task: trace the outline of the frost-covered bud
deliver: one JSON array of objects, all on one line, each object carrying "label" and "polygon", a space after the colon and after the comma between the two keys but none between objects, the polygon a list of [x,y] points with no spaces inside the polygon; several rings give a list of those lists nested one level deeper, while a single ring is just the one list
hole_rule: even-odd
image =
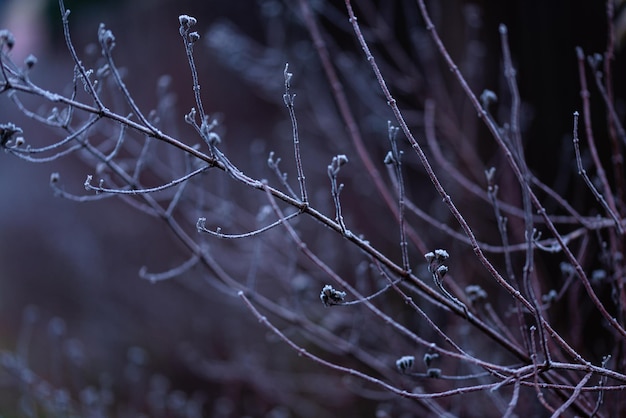
[{"label": "frost-covered bud", "polygon": [[440,276],[439,277],[443,278],[449,270],[447,266],[443,265],[441,265],[436,269],[436,273]]},{"label": "frost-covered bud", "polygon": [[57,183],[60,179],[60,174],[57,172],[53,172],[50,177],[50,182],[53,183]]},{"label": "frost-covered bud", "polygon": [[208,140],[209,144],[213,145],[217,145],[221,143],[221,139],[219,135],[218,134],[214,132],[210,132],[208,135]]},{"label": "frost-covered bud", "polygon": [[66,326],[65,321],[61,318],[57,317],[53,317],[48,324],[48,333],[53,337],[61,337],[66,331]]},{"label": "frost-covered bud", "polygon": [[324,305],[328,307],[333,305],[340,304],[345,301],[346,292],[336,290],[330,285],[325,285],[322,290],[320,294],[320,299]]},{"label": "frost-covered bud", "polygon": [[487,109],[492,103],[496,103],[498,100],[497,95],[493,91],[486,89],[482,92],[482,93],[480,97],[481,102],[484,109]]},{"label": "frost-covered bud", "polygon": [[100,24],[98,32],[98,37],[101,44],[104,49],[111,50],[115,45],[115,37],[110,29],[106,29],[105,24]]},{"label": "frost-covered bud", "polygon": [[38,60],[37,59],[34,55],[30,54],[25,58],[25,60],[24,62],[27,68],[30,69],[36,64]]},{"label": "frost-covered bud", "polygon": [[393,155],[392,151],[388,151],[384,159],[384,164],[389,165],[391,165],[395,163],[395,159]]},{"label": "frost-covered bud", "polygon": [[195,123],[196,115],[196,109],[194,108],[192,108],[190,112],[187,114],[186,114],[184,118],[186,123],[190,124],[194,124]]},{"label": "frost-covered bud", "polygon": [[425,254],[424,255],[424,256],[429,263],[435,261],[442,262],[449,258],[449,254],[446,250],[442,249],[438,249],[433,252],[429,252]]},{"label": "frost-covered bud", "polygon": [[290,83],[294,73],[288,72],[288,63],[285,65],[284,74],[285,83],[287,86],[291,84]]},{"label": "frost-covered bud", "polygon": [[449,258],[449,254],[446,250],[442,249],[438,249],[436,250],[435,251],[435,256],[442,261],[447,259]]},{"label": "frost-covered bud", "polygon": [[85,189],[89,191],[90,190],[92,186],[91,185],[92,179],[93,181],[93,177],[92,175],[88,175],[84,183],[84,185]]},{"label": "frost-covered bud", "polygon": [[396,360],[396,366],[398,370],[402,373],[405,373],[411,370],[414,364],[415,359],[414,356],[404,356]]},{"label": "frost-covered bud", "polygon": [[556,290],[552,289],[546,294],[542,295],[542,302],[545,304],[549,304],[557,300],[558,294]]},{"label": "frost-covered bud", "polygon": [[197,23],[197,19],[191,16],[183,14],[179,16],[179,21],[180,25],[189,28],[193,26]]},{"label": "frost-covered bud", "polygon": [[15,43],[15,39],[13,34],[9,31],[5,29],[1,29],[3,30],[0,30],[0,45],[2,46],[6,45],[9,51],[12,49]]},{"label": "frost-covered bud", "polygon": [[575,269],[573,265],[569,263],[565,262],[561,262],[559,266],[560,268],[561,273],[564,275],[574,274],[575,273]]},{"label": "frost-covered bud", "polygon": [[488,183],[492,183],[495,177],[496,169],[496,168],[492,166],[488,169],[484,171],[486,179],[487,179]]},{"label": "frost-covered bud", "polygon": [[424,256],[428,263],[428,271],[436,275],[441,278],[446,274],[448,270],[447,266],[443,265],[445,261],[449,258],[449,254],[446,250],[442,249],[438,249],[433,252],[427,252]]},{"label": "frost-covered bud", "polygon": [[591,280],[593,284],[597,284],[605,280],[607,276],[607,274],[605,270],[599,269],[597,269],[592,272],[591,276]]},{"label": "frost-covered bud", "polygon": [[465,293],[466,293],[469,300],[473,303],[479,300],[483,300],[487,299],[487,293],[481,286],[477,285],[468,285],[465,289]]},{"label": "frost-covered bud", "polygon": [[22,129],[10,122],[5,124],[0,124],[0,146],[6,146],[9,141],[17,134],[21,134],[23,133]]},{"label": "frost-covered bud", "polygon": [[333,158],[333,159],[336,158],[338,166],[340,167],[344,165],[348,162],[348,159],[346,155],[342,154],[340,154]]},{"label": "frost-covered bud", "polygon": [[110,72],[110,68],[108,64],[105,64],[103,65],[97,69],[95,73],[97,78],[102,78],[106,77],[109,73]]},{"label": "frost-covered bud", "polygon": [[160,91],[164,91],[171,87],[171,86],[173,79],[171,75],[165,74],[160,77],[157,81],[157,86]]},{"label": "frost-covered bud", "polygon": [[275,162],[274,158],[275,152],[271,150],[268,156],[267,163],[269,167],[273,167],[279,163],[280,162],[280,158],[278,158]]},{"label": "frost-covered bud", "polygon": [[603,59],[602,55],[598,53],[593,54],[587,57],[587,60],[589,64],[594,70],[598,70],[598,69],[602,63]]},{"label": "frost-covered bud", "polygon": [[200,37],[199,33],[194,31],[189,34],[189,42],[193,43],[197,42],[200,38]]},{"label": "frost-covered bud", "polygon": [[432,361],[437,359],[439,358],[439,354],[435,352],[436,353],[425,353],[423,359],[424,362],[427,368],[430,368]]},{"label": "frost-covered bud", "polygon": [[336,176],[342,166],[348,163],[348,159],[346,155],[342,154],[333,157],[331,162],[332,163],[328,165],[328,171],[329,175],[334,176]]}]

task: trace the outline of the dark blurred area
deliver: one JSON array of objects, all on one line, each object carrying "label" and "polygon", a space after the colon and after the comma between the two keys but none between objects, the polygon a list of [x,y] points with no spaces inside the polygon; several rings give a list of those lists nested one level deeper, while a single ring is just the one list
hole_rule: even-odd
[{"label": "dark blurred area", "polygon": [[[44,164],[33,164],[0,154],[0,349],[28,357],[30,367],[51,384],[67,387],[76,398],[103,397],[107,389],[115,399],[110,416],[150,416],[151,395],[170,405],[161,416],[199,416],[229,417],[242,416],[374,416],[377,399],[362,401],[339,376],[305,361],[259,326],[237,298],[220,296],[207,282],[203,269],[193,269],[178,278],[153,284],[137,275],[142,266],[153,272],[167,271],[190,257],[160,219],[150,217],[115,198],[79,203],[56,197],[49,185],[50,174],[58,172],[67,191],[84,195],[83,182],[95,169],[71,157]],[[346,142],[333,142],[319,134],[327,120],[324,112],[335,112],[321,70],[295,2],[268,0],[218,1],[166,0],[67,0],[71,33],[76,49],[88,68],[98,60],[97,29],[101,21],[116,35],[115,58],[140,109],[155,109],[159,100],[158,85],[163,75],[171,76],[172,112],[162,119],[163,130],[191,145],[199,141],[182,117],[195,104],[186,56],[178,31],[180,13],[196,17],[203,41],[196,46],[195,54],[206,112],[219,115],[224,152],[249,175],[267,179],[272,176],[265,164],[269,151],[277,150],[295,186],[288,115],[282,103],[283,69],[286,61],[293,72],[308,172],[317,204],[331,213],[325,169],[332,156],[342,152],[358,160]],[[509,102],[503,77],[498,24],[506,23],[523,103],[523,131],[529,167],[535,174],[582,206],[591,205],[570,182],[560,180],[563,156],[568,170],[576,169],[564,154],[572,131],[572,113],[581,106],[575,48],[580,45],[587,54],[605,52],[607,33],[605,1],[428,1],[437,29],[478,95],[485,88],[498,92],[503,103]],[[17,42],[12,55],[19,64],[32,52],[39,59],[31,78],[46,89],[68,94],[74,68],[66,48],[57,2],[42,0],[0,1],[0,23],[14,33]],[[424,101],[436,95],[427,72],[437,70],[449,94],[451,111],[457,114],[483,165],[468,168],[478,182],[486,165],[497,164],[496,147],[439,57],[434,68],[422,65],[422,80],[408,80],[402,90],[403,68],[383,67],[399,82],[395,91],[413,128],[422,135]],[[388,226],[358,202],[376,192],[358,174],[346,175],[345,210],[351,214],[351,227],[367,236],[381,248],[397,255],[396,240],[385,235]],[[349,28],[342,1],[311,2],[329,13],[320,18],[341,69],[342,57],[359,58],[360,51]],[[370,7],[398,21],[395,31],[400,43],[414,58],[413,29],[424,26],[412,1],[355,2],[356,11],[365,15]],[[384,156],[386,121],[391,116],[377,90],[372,103],[354,101],[366,140]],[[28,141],[45,145],[55,133],[27,121],[4,96],[0,100],[0,123],[12,121],[21,126]],[[8,377],[0,381],[0,415],[27,416],[18,400],[22,392]],[[320,237],[316,244],[339,272],[353,273],[355,256],[339,254]],[[434,195],[417,164],[408,162],[407,169],[414,177],[412,197],[426,201]],[[259,200],[234,201],[253,219]],[[238,196],[239,189],[227,180],[216,184],[225,195]],[[228,42],[247,40],[248,55],[229,49]],[[614,79],[618,98],[624,87],[619,58]],[[232,250],[233,260],[244,278],[250,266]],[[604,137],[605,114],[596,111],[597,138]],[[328,123],[328,138],[344,136],[343,127]],[[208,238],[208,245],[230,251],[229,242]],[[357,92],[364,86],[377,88],[367,73],[368,84],[347,86]],[[384,43],[372,44],[374,53],[386,54]],[[318,291],[313,290],[306,302],[317,303]],[[204,208],[220,206],[209,197]],[[296,386],[300,388],[295,398],[286,392]],[[588,349],[596,356],[606,347]],[[437,237],[425,237],[435,248]],[[602,108],[597,93],[591,101]],[[605,158],[609,148],[600,144]],[[368,68],[360,61],[356,69]]]}]

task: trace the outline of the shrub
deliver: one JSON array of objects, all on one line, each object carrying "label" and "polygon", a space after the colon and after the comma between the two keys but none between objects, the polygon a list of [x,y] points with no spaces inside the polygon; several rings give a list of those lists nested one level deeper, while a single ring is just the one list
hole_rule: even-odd
[{"label": "shrub", "polygon": [[[99,212],[95,222],[118,230],[76,243],[61,242],[91,276],[98,267],[92,254],[121,251],[123,241],[148,264],[134,277],[107,278],[158,322],[129,330],[137,336],[124,361],[104,361],[108,375],[98,375],[85,366],[84,356],[98,355],[67,336],[65,321],[55,316],[46,329],[50,353],[35,343],[36,308],[26,309],[18,348],[3,353],[2,366],[21,402],[11,407],[28,416],[49,415],[256,416],[364,416],[512,416],[517,415],[616,416],[622,413],[624,324],[623,247],[624,180],[622,154],[626,140],[612,82],[614,41],[610,35],[603,56],[576,49],[581,103],[570,119],[572,136],[560,144],[532,148],[523,138],[531,118],[519,91],[506,25],[499,25],[501,59],[500,86],[481,77],[480,45],[470,35],[464,64],[459,66],[440,37],[449,29],[433,21],[423,0],[401,12],[393,6],[346,1],[343,12],[326,2],[263,3],[263,13],[271,22],[275,45],[264,48],[226,22],[215,22],[204,37],[201,20],[183,13],[177,20],[189,71],[193,107],[179,113],[171,86],[180,80],[165,76],[157,81],[157,105],[146,112],[114,56],[125,42],[102,23],[97,33],[99,56],[81,56],[70,33],[70,12],[60,0],[64,38],[74,66],[70,88],[57,93],[35,82],[40,63],[31,55],[23,63],[13,62],[11,51],[17,41],[9,31],[0,32],[3,106],[11,103],[20,113],[0,124],[0,144],[9,156],[32,162],[81,161],[83,193],[76,190],[76,169],[51,173],[49,183],[56,196],[84,203],[118,197],[148,220],[133,222],[117,204]],[[270,102],[282,101],[283,115],[263,133],[248,128],[248,137],[231,138],[228,123],[245,133],[249,120],[222,120],[204,94],[201,50],[208,50]],[[544,169],[535,153],[557,148],[570,149]],[[467,5],[464,14],[469,29],[480,28],[480,9]],[[606,131],[592,128],[592,104],[605,112]],[[236,106],[244,101],[230,84],[223,88]],[[251,110],[271,120],[277,115],[260,104]],[[613,34],[613,3],[607,1],[608,34]],[[127,321],[125,314],[108,305],[102,312]],[[591,102],[589,80],[602,101]],[[83,303],[96,303],[100,296],[96,290]],[[153,229],[166,226],[167,240]],[[181,363],[187,377],[178,379]],[[280,43],[290,33],[294,41]]]}]

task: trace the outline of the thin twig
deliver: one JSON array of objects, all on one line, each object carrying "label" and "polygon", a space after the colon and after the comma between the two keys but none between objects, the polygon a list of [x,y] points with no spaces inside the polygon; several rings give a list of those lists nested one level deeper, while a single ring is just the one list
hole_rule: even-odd
[{"label": "thin twig", "polygon": [[513,156],[517,158],[517,162],[521,176],[517,176],[521,187],[526,242],[527,244],[525,262],[522,275],[522,284],[526,294],[533,305],[535,320],[545,360],[549,364],[551,359],[547,339],[543,326],[543,319],[539,302],[535,293],[534,284],[537,280],[534,271],[534,247],[533,243],[535,232],[534,222],[532,214],[532,205],[530,199],[530,172],[526,163],[521,135],[519,118],[520,98],[515,75],[516,71],[513,66],[508,41],[508,28],[502,23],[498,28],[501,36],[501,48],[503,53],[504,73],[512,98],[511,115],[510,119],[513,142],[511,146]]},{"label": "thin twig", "polygon": [[216,237],[226,239],[236,239],[247,238],[255,236],[267,231],[281,224],[285,220],[289,220],[294,218],[302,213],[298,211],[285,216],[285,219],[280,219],[270,224],[265,226],[246,233],[238,234],[225,234],[221,232],[221,228],[218,227],[215,231],[206,228],[205,224],[207,219],[202,217],[198,219],[196,226],[197,230],[201,232],[207,233]]},{"label": "thin twig", "polygon": [[292,131],[294,150],[294,155],[298,176],[298,180],[301,192],[300,197],[303,204],[308,204],[308,200],[305,182],[305,178],[301,158],[299,137],[297,121],[294,106],[295,95],[290,92],[291,79],[293,75],[292,73],[288,72],[288,64],[286,64],[284,69],[285,89],[285,93],[283,96],[284,101],[289,113],[292,126]]},{"label": "thin twig", "polygon": [[298,196],[290,185],[287,180],[287,173],[281,172],[279,165],[281,158],[274,158],[275,153],[272,150],[269,154],[267,161],[268,165],[272,170],[281,183],[287,190],[292,197],[297,198]]},{"label": "thin twig", "polygon": [[[513,284],[519,290],[520,286],[514,271],[511,258],[511,251],[508,240],[507,225],[507,219],[501,214],[499,202],[497,197],[498,185],[494,184],[495,168],[494,167],[485,171],[487,182],[487,192],[491,200],[497,222],[498,228],[501,238],[504,251],[505,263],[508,278]],[[527,328],[523,313],[522,306],[518,300],[514,300],[516,309],[515,309],[519,330],[527,352],[530,353],[528,337],[525,331]]]},{"label": "thin twig", "polygon": [[271,323],[266,317],[261,314],[251,302],[244,292],[239,291],[238,295],[244,302],[246,306],[260,322],[297,352],[298,354],[326,367],[339,371],[346,374],[358,377],[364,380],[382,387],[398,395],[409,398],[422,399],[444,397],[469,391],[484,390],[484,387],[477,388],[477,387],[458,389],[446,392],[427,394],[412,393],[398,388],[365,373],[327,361],[311,353],[297,344]]},{"label": "thin twig", "polygon": [[[615,189],[616,201],[622,204],[625,202],[626,188],[626,183],[624,180],[624,163],[621,148],[617,134],[614,112],[613,77],[612,66],[615,57],[614,53],[615,49],[615,27],[614,23],[615,5],[613,0],[607,0],[606,3],[607,40],[603,63],[604,65],[604,90],[606,94],[602,96],[605,100],[605,106],[607,109],[607,113],[606,117],[612,156],[613,178],[615,182]],[[622,214],[624,209],[623,207],[618,207],[618,213]],[[598,75],[596,75],[596,82],[600,81]]]},{"label": "thin twig", "polygon": [[[496,126],[483,108],[444,46],[427,11],[424,0],[416,0],[421,13],[426,23],[426,27],[445,61],[477,112],[479,117],[483,120],[493,137],[500,146],[513,171],[521,184],[525,184],[522,174],[513,156]],[[545,225],[561,247],[568,260],[574,267],[590,298],[603,317],[622,338],[626,338],[626,331],[614,316],[609,314],[605,307],[596,295],[584,270],[567,245],[539,200],[532,190],[528,190],[529,196],[533,204],[544,221]],[[346,0],[349,10],[349,14],[356,33],[377,76],[390,105],[399,120],[403,122],[402,116],[394,100],[386,86],[378,68],[360,32],[356,19],[350,7],[350,0]],[[480,248],[475,243],[475,237],[456,209],[452,207],[450,198],[444,195],[444,201],[450,207],[453,214],[461,224],[473,243],[473,247],[478,258],[497,281],[502,285],[502,278],[484,256]],[[552,334],[553,338],[557,338],[558,344],[576,358],[581,358],[575,351],[570,351],[571,347],[557,335]],[[417,144],[405,123],[400,124],[410,142]],[[437,180],[436,185],[437,190],[441,192],[439,183]]]},{"label": "thin twig", "polygon": [[[326,44],[319,28],[308,0],[298,0],[304,21],[311,36],[338,108],[340,114],[346,125],[347,130],[356,151],[376,189],[394,216],[398,221],[399,217],[396,205],[387,185],[383,181],[380,174],[368,152],[342,84],[338,76]],[[409,231],[409,236],[421,253],[426,252],[428,247],[418,235]]]},{"label": "thin twig", "polygon": [[608,180],[597,150],[593,133],[589,98],[590,94],[587,85],[584,62],[584,54],[581,47],[576,48],[578,61],[579,77],[581,88],[580,94],[583,102],[583,115],[588,147],[596,169],[596,173],[604,190],[604,194],[600,194],[587,175],[586,171],[583,167],[578,144],[578,112],[574,112],[574,130],[573,137],[577,163],[579,173],[583,178],[596,199],[602,206],[610,217],[615,221],[616,227],[620,235],[625,233],[617,214],[618,212]]},{"label": "thin twig", "polygon": [[530,327],[530,346],[531,352],[530,356],[532,361],[533,373],[532,375],[533,379],[533,387],[534,387],[539,401],[544,408],[553,413],[554,409],[546,400],[539,384],[539,380],[540,368],[537,351],[536,340],[535,335],[537,331],[537,327],[534,325]]},{"label": "thin twig", "polygon": [[[482,187],[469,180],[467,177],[460,173],[457,167],[444,158],[435,133],[434,115],[435,111],[435,103],[431,100],[427,100],[424,109],[425,138],[436,162],[441,165],[442,169],[469,192],[487,202],[490,202],[489,196]],[[583,225],[592,227],[593,222],[579,214],[560,196],[533,176],[531,181],[538,186],[557,201],[572,216],[561,216],[555,215],[551,217],[552,221],[556,224],[563,223],[569,224],[574,223],[579,223]],[[518,207],[503,201],[498,201],[502,211],[523,219],[523,211]],[[536,215],[533,218],[537,223],[543,220],[542,216]]]},{"label": "thin twig", "polygon": [[101,46],[101,51],[107,62],[116,84],[121,91],[124,98],[134,113],[142,123],[145,126],[153,133],[158,134],[159,130],[145,117],[135,102],[122,79],[121,75],[113,59],[111,52],[115,44],[115,40],[114,36],[110,30],[105,28],[104,24],[101,24],[99,28],[98,35]]},{"label": "thin twig", "polygon": [[87,72],[76,52],[70,35],[69,24],[68,18],[71,11],[65,8],[64,0],[58,0],[62,18],[62,22],[66,44],[66,45],[82,79],[87,91],[94,101],[98,109],[98,113],[102,111],[107,110],[101,101]]},{"label": "thin twig", "polygon": [[194,171],[160,186],[151,188],[135,189],[120,189],[106,188],[102,187],[102,180],[98,186],[93,186],[91,183],[93,179],[93,175],[88,175],[84,183],[85,190],[95,191],[97,193],[125,194],[129,195],[146,194],[154,193],[173,187],[181,183],[183,183],[197,175],[208,170],[211,166],[204,166]]},{"label": "thin twig", "polygon": [[347,235],[348,232],[344,220],[339,196],[343,188],[343,184],[338,184],[337,177],[340,170],[343,165],[347,164],[348,160],[346,156],[342,154],[343,155],[338,155],[332,158],[331,164],[328,165],[327,172],[331,182],[331,193],[334,203],[336,216],[335,217],[336,222],[339,224],[342,234]]},{"label": "thin twig", "polygon": [[395,101],[387,87],[386,83],[362,34],[351,6],[350,0],[345,1],[353,28],[367,59],[370,63],[382,90],[399,124],[412,147],[416,153],[429,178],[446,205],[461,227],[469,239],[473,250],[481,262],[498,283],[508,291],[514,298],[518,298],[521,302],[529,305],[527,306],[532,312],[534,310],[527,300],[522,297],[519,291],[511,287],[484,255],[480,246],[477,241],[473,232],[439,180],[419,143],[417,142],[405,121]]},{"label": "thin twig", "polygon": [[608,205],[602,194],[600,194],[592,182],[589,178],[583,165],[579,147],[578,128],[578,120],[579,114],[576,110],[573,114],[573,141],[578,169],[578,173],[584,180],[586,184],[596,199],[604,208],[613,220],[617,229],[622,235],[623,231],[623,228],[620,220],[612,209]]},{"label": "thin twig", "polygon": [[581,390],[593,375],[592,373],[587,373],[580,381],[577,385],[571,396],[558,408],[552,414],[551,418],[556,418],[561,417],[564,412],[573,404],[581,393]]},{"label": "thin twig", "polygon": [[206,117],[200,93],[200,87],[197,70],[193,54],[193,47],[200,38],[199,32],[190,32],[190,30],[197,22],[196,18],[186,15],[179,15],[179,22],[180,26],[179,31],[184,43],[186,54],[192,77],[193,89],[195,99],[197,108],[200,114],[200,120],[204,122]]},{"label": "thin twig", "polygon": [[402,264],[405,271],[410,271],[410,264],[408,252],[408,244],[406,235],[405,214],[405,190],[402,172],[402,152],[398,149],[397,140],[397,135],[399,128],[392,125],[390,120],[388,123],[388,137],[391,146],[391,150],[387,155],[384,161],[385,163],[394,166],[398,199],[398,209],[400,236],[400,245],[402,257]]},{"label": "thin twig", "polygon": [[141,267],[139,273],[139,277],[140,277],[154,283],[161,281],[168,280],[179,276],[186,272],[199,263],[200,257],[196,254],[192,254],[191,258],[186,261],[180,265],[169,270],[164,272],[156,273],[149,273],[146,266]]},{"label": "thin twig", "polygon": [[[590,416],[591,418],[595,417],[598,412],[604,401],[604,392],[603,388],[606,384],[607,380],[607,376],[601,376],[599,383],[600,390],[598,392],[598,396],[595,407]],[[602,366],[604,369],[611,358],[611,355],[608,355],[603,358]]]},{"label": "thin twig", "polygon": [[514,416],[514,410],[518,403],[521,384],[519,379],[516,379],[514,385],[513,393],[510,400],[506,410],[503,414],[501,418],[509,418]]}]

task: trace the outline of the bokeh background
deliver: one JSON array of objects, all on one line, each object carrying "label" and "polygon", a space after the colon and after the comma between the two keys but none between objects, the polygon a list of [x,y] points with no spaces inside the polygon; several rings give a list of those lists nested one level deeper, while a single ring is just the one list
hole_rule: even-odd
[{"label": "bokeh background", "polygon": [[[221,296],[204,283],[206,272],[196,268],[175,279],[153,284],[138,277],[141,266],[156,273],[176,266],[189,257],[160,220],[149,217],[116,199],[79,203],[56,197],[48,184],[51,172],[58,172],[67,191],[84,195],[82,183],[94,169],[71,156],[48,164],[32,164],[3,153],[0,157],[0,349],[28,357],[31,369],[55,386],[68,388],[76,399],[88,404],[90,396],[110,399],[109,416],[154,414],[157,402],[166,402],[161,416],[375,416],[377,400],[364,400],[340,386],[341,377],[306,362],[267,334],[236,299]],[[318,134],[315,107],[333,106],[308,35],[301,23],[296,3],[273,0],[214,1],[168,0],[67,1],[73,42],[88,65],[96,59],[97,28],[101,21],[116,35],[115,58],[139,107],[152,110],[161,99],[157,87],[163,75],[170,75],[171,110],[163,120],[164,130],[190,144],[198,141],[182,117],[194,105],[189,71],[178,29],[178,14],[196,16],[202,41],[195,49],[206,112],[220,115],[224,151],[247,173],[259,177],[272,177],[264,164],[268,151],[277,150],[294,181],[289,119],[282,103],[283,63],[290,62],[298,104],[302,102],[302,126],[312,187],[318,197],[328,193],[325,169],[332,154],[355,155],[348,145],[336,143]],[[436,24],[453,57],[462,62],[475,92],[503,90],[498,25],[507,24],[523,102],[524,135],[530,168],[549,185],[558,181],[563,165],[555,163],[564,155],[564,139],[571,135],[572,111],[581,109],[574,47],[581,46],[587,53],[604,52],[607,33],[605,1],[474,1],[448,0],[429,3]],[[14,33],[17,42],[12,56],[19,64],[30,52],[39,58],[31,77],[44,88],[67,93],[72,79],[72,63],[65,47],[57,2],[44,0],[0,1],[0,23]],[[346,179],[346,209],[355,230],[366,232],[381,247],[393,252],[396,239],[385,235],[387,225],[372,212],[382,209],[358,204],[372,189],[355,174]],[[328,14],[319,17],[338,59],[358,59],[360,52],[349,30],[341,1],[311,2]],[[398,25],[392,27],[399,47],[410,49],[414,26],[423,26],[412,1],[366,2]],[[395,91],[416,129],[420,133],[423,101],[432,94],[428,68],[421,68],[423,77]],[[370,106],[354,101],[368,142],[374,150],[385,132],[388,113],[383,103]],[[28,416],[23,389],[10,374],[0,374],[0,413],[4,416]],[[48,143],[53,132],[26,122],[6,97],[0,97],[0,123],[15,121],[33,143]],[[485,163],[495,157],[492,143],[480,140],[488,135],[476,120],[466,125]],[[462,114],[469,107],[441,61],[434,67],[455,100],[450,106]],[[321,242],[319,246],[337,270],[352,271],[355,258]],[[433,195],[420,175],[416,174],[413,194]],[[582,206],[588,204],[568,182],[561,188]],[[238,195],[227,179],[217,184],[226,195]],[[618,93],[624,88],[618,59],[614,79]],[[205,203],[214,210],[231,211],[227,201]],[[593,115],[601,138],[605,115],[598,111]],[[253,218],[256,206],[236,201]],[[225,250],[235,264],[241,262],[236,250]],[[353,94],[366,87],[375,88],[371,83],[351,86]],[[318,291],[313,288],[304,300],[316,302]],[[390,71],[400,80],[404,69],[390,67]],[[374,52],[386,53],[383,45],[377,44]],[[331,203],[326,198],[327,213],[332,213]],[[297,397],[288,391],[298,386]]]}]

